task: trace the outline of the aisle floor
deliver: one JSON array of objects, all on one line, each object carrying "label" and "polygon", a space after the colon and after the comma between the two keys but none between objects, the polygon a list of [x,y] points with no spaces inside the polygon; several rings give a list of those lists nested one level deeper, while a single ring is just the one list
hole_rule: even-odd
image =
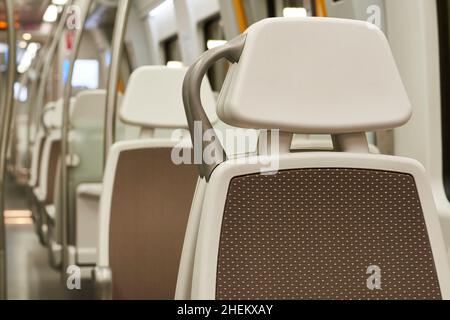
[{"label": "aisle floor", "polygon": [[[82,283],[82,290],[69,291],[62,282],[60,273],[49,266],[47,249],[41,245],[35,232],[33,224],[21,222],[15,223],[13,219],[6,227],[7,257],[8,299],[15,300],[62,300],[93,299],[93,293],[92,285],[88,283]],[[9,179],[6,195],[6,204],[7,210],[21,211],[28,210],[27,205],[25,189],[16,185]]]}]

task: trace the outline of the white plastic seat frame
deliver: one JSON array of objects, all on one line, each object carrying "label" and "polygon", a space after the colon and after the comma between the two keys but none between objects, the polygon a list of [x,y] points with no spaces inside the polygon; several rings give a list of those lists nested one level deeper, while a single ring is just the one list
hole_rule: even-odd
[{"label": "white plastic seat frame", "polygon": [[[113,299],[113,293],[112,282],[114,277],[110,268],[110,227],[112,202],[117,170],[122,153],[139,150],[167,149],[180,148],[192,148],[188,135],[182,134],[176,138],[170,137],[169,133],[180,129],[184,130],[188,128],[182,104],[181,92],[183,79],[188,68],[171,68],[164,66],[146,66],[138,69],[131,76],[121,104],[120,117],[124,123],[141,129],[140,139],[117,142],[111,146],[107,159],[103,181],[100,202],[98,242],[98,260],[94,275],[97,287],[98,297],[102,299]],[[208,82],[204,81],[202,87],[201,94],[206,103],[209,116],[213,119],[214,124],[217,120],[217,116],[214,111],[215,100]],[[163,130],[162,134],[157,134],[157,130]],[[180,92],[179,96],[173,92]]]},{"label": "white plastic seat frame", "polygon": [[30,172],[30,178],[28,184],[31,188],[35,188],[38,182],[39,172],[39,166],[42,154],[42,149],[43,145],[51,127],[51,123],[50,119],[52,116],[51,114],[55,111],[56,107],[56,102],[49,102],[45,107],[42,115],[41,116],[41,125],[39,128],[37,135],[36,140],[33,146],[32,154],[32,158]]},{"label": "white plastic seat frame", "polygon": [[[33,188],[32,192],[36,203],[33,204],[36,211],[36,224],[37,231],[42,243],[47,246],[48,242],[48,213],[47,208],[55,207],[48,203],[49,189],[53,184],[49,179],[49,170],[55,170],[56,168],[50,165],[51,158],[54,153],[61,138],[60,132],[62,116],[61,112],[62,106],[62,99],[46,107],[42,117],[42,125],[44,129],[42,143],[42,150],[40,155],[40,159],[34,159],[36,167],[39,162],[39,166],[35,169],[40,172],[34,176],[39,175],[39,179]],[[53,217],[50,214],[50,219]],[[35,142],[38,143],[39,139]]]},{"label": "white plastic seat frame", "polygon": [[[198,85],[211,65],[223,57],[233,63],[221,94],[218,110],[221,119],[233,126],[267,129],[280,128],[280,154],[261,154],[248,157],[245,163],[238,159],[227,159],[226,154],[213,165],[204,162],[199,167],[201,177],[194,200],[185,241],[177,288],[177,299],[216,299],[219,247],[225,205],[231,181],[235,178],[264,172],[264,168],[260,165],[262,157],[279,162],[278,171],[314,168],[347,168],[406,173],[414,177],[422,208],[442,298],[450,300],[450,270],[436,208],[423,165],[414,160],[404,158],[370,154],[364,132],[395,128],[407,122],[411,115],[411,108],[387,42],[382,32],[374,26],[359,22],[336,19],[309,18],[305,19],[268,19],[254,25],[243,35],[221,47],[208,51],[190,68],[184,83],[183,94],[187,118],[192,133],[195,121],[202,121],[205,131],[211,128],[198,94]],[[292,54],[298,59],[302,58],[298,51],[283,48],[281,44],[300,45],[306,56],[319,54],[302,41],[309,38],[285,39],[294,33],[290,27],[324,37],[319,40],[314,37],[314,43],[325,44],[320,56],[325,59],[337,52],[330,50],[336,42],[332,37],[345,34],[347,41],[342,41],[343,46],[361,41],[366,47],[359,46],[360,54],[370,47],[373,60],[368,59],[371,55],[363,56],[375,65],[368,68],[368,75],[361,74],[358,65],[361,61],[346,60],[340,67],[349,69],[351,74],[346,74],[352,84],[363,89],[367,84],[364,77],[374,77],[377,91],[375,102],[368,99],[363,111],[357,110],[362,106],[357,99],[348,104],[339,91],[339,85],[328,97],[317,98],[307,90],[323,90],[316,82],[329,72],[328,66],[318,72],[314,69],[317,65],[299,67],[298,74],[287,59],[283,62],[283,54]],[[293,134],[332,134],[335,152],[289,153]],[[300,82],[310,75],[313,79],[305,91],[287,91],[281,86],[298,76]],[[289,104],[274,112],[267,94],[259,94],[275,83],[279,90],[273,99],[279,99],[278,105]],[[277,70],[275,63],[264,70],[262,57],[269,50],[274,50],[265,59],[283,65],[282,70]],[[275,74],[290,80],[264,82]],[[342,109],[330,110],[329,101],[338,102]],[[271,43],[272,38],[281,28],[285,32],[277,37],[278,44]],[[331,87],[337,74],[332,74],[324,85]],[[216,150],[224,150],[217,138]],[[282,93],[286,93],[285,101],[279,98]],[[346,51],[340,47],[338,56]],[[251,87],[262,78],[259,86]],[[337,34],[328,31],[338,29]],[[361,92],[369,92],[370,86]],[[260,57],[252,56],[257,51]],[[304,93],[303,100],[298,97]],[[346,112],[355,116],[350,118]],[[301,108],[295,109],[296,103]],[[324,115],[327,109],[330,114]],[[381,101],[386,103],[377,105]]]},{"label": "white plastic seat frame", "polygon": [[[103,129],[104,107],[106,96],[106,90],[87,90],[79,92],[73,100],[70,115],[69,146],[70,157],[69,174],[69,182],[71,194],[69,198],[70,210],[68,231],[71,239],[68,250],[68,258],[70,264],[91,268],[96,262],[97,238],[96,232],[98,220],[98,210],[89,202],[80,202],[79,194],[86,194],[85,183],[99,182],[101,178],[101,168],[102,156],[101,149]],[[58,267],[61,263],[61,254],[62,246],[58,235],[62,233],[62,217],[58,201],[61,197],[62,188],[55,191],[55,227],[51,236],[54,240],[55,248],[51,253]],[[77,203],[83,207],[78,208]]]}]

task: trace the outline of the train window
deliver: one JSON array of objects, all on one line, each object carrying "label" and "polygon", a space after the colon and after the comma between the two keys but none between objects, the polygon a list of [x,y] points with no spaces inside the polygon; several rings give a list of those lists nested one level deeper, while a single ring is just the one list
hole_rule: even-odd
[{"label": "train window", "polygon": [[[208,20],[204,23],[204,28],[205,50],[211,49],[219,45],[222,45],[225,41],[225,37],[223,24],[219,15],[213,18]],[[229,67],[229,63],[223,60],[218,62],[209,70],[208,75],[212,88],[216,92],[220,92],[226,76]]]},{"label": "train window", "polygon": [[93,89],[97,89],[99,86],[99,61],[92,59],[80,59],[75,62],[74,73],[73,77],[72,82],[73,87],[78,88]]},{"label": "train window", "polygon": [[177,36],[174,36],[163,42],[163,46],[165,61],[166,64],[171,61],[182,61],[181,51],[179,43],[178,38]]},{"label": "train window", "polygon": [[312,9],[313,0],[267,0],[267,4],[268,14],[269,17],[300,17],[304,16],[311,15]]},{"label": "train window", "polygon": [[[99,86],[99,78],[100,68],[98,60],[90,59],[78,59],[75,63],[74,69],[74,73],[72,79],[72,87],[79,89],[97,89]],[[63,64],[63,75],[64,83],[66,83],[68,79],[70,68],[70,62],[66,59]]]},{"label": "train window", "polygon": [[450,125],[448,124],[450,120],[450,17],[450,0],[441,1],[443,0],[437,0],[439,31],[440,53],[440,60],[441,96],[441,107],[442,129],[442,146],[443,168],[443,178],[445,191],[448,199],[450,200]]},{"label": "train window", "polygon": [[104,53],[104,60],[105,66],[109,68],[111,64],[112,60],[112,54],[110,49],[107,49]]},{"label": "train window", "polygon": [[28,99],[28,87],[22,85],[21,83],[17,82],[14,85],[14,93],[15,99],[21,102],[26,102]]},{"label": "train window", "polygon": [[267,0],[267,3],[268,17],[275,17],[277,16],[275,0]]}]

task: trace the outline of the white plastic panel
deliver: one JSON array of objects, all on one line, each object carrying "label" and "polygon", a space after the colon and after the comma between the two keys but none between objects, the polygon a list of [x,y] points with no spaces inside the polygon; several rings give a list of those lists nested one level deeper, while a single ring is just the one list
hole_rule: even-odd
[{"label": "white plastic panel", "polygon": [[[233,178],[261,172],[261,164],[251,164],[261,162],[256,158],[249,157],[244,165],[241,160],[230,160],[218,166],[214,172],[206,188],[200,217],[195,217],[200,224],[196,226],[190,226],[191,230],[198,228],[198,238],[189,241],[197,241],[195,248],[195,256],[193,256],[192,243],[184,248],[187,252],[183,252],[183,263],[188,263],[188,259],[195,259],[192,278],[192,291],[190,297],[186,296],[189,283],[180,283],[177,298],[200,300],[216,299],[216,281],[219,246],[224,210],[230,182]],[[379,155],[340,153],[315,152],[309,153],[286,154],[271,160],[279,162],[279,170],[290,170],[298,168],[357,168],[373,170],[381,170],[406,173],[414,177],[422,206],[430,243],[433,249],[433,255],[443,298],[449,300],[450,292],[450,271],[445,254],[445,247],[437,213],[430,186],[428,182],[424,168],[417,162],[411,159]],[[183,274],[184,281],[189,280],[190,274]]]},{"label": "white plastic panel", "polygon": [[407,122],[411,116],[411,106],[395,63],[388,43],[383,33],[373,25],[360,21],[325,18],[278,18],[264,20],[249,28],[245,45],[240,61],[232,67],[229,73],[220,98],[218,112],[220,118],[229,124],[238,127],[271,129],[275,128],[288,132],[314,134],[364,132],[397,127]]},{"label": "white plastic panel", "polygon": [[[127,124],[140,126],[146,128],[188,128],[182,96],[182,88],[187,69],[185,68],[171,68],[163,66],[147,66],[137,69],[131,76],[129,82],[122,104],[121,115],[122,120]],[[216,102],[208,80],[205,80],[202,87],[202,100],[207,114],[212,123],[217,122],[217,115],[215,111]]]},{"label": "white plastic panel", "polygon": [[76,246],[78,254],[78,263],[83,264],[95,264],[97,256],[98,236],[97,238],[98,224],[98,218],[100,198],[102,188],[101,184],[80,184],[77,189],[76,201],[77,207],[76,224],[77,222],[76,233]]},{"label": "white plastic panel", "polygon": [[71,124],[77,127],[80,126],[94,126],[98,127],[101,125],[98,123],[103,123],[105,118],[106,94],[106,90],[87,90],[79,93],[76,97],[76,99],[73,105],[73,109],[71,119]]}]

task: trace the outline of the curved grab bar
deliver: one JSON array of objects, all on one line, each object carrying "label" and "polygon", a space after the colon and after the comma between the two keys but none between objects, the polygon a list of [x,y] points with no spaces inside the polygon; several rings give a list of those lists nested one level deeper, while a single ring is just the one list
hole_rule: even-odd
[{"label": "curved grab bar", "polygon": [[5,187],[7,152],[8,148],[13,115],[14,90],[14,86],[16,71],[16,34],[14,14],[14,5],[13,0],[4,0],[8,26],[8,31],[7,35],[9,51],[8,65],[7,84],[5,89],[6,93],[6,99],[5,108],[2,114],[1,125],[0,158],[0,300],[5,300],[7,297],[7,290],[6,283],[7,279],[6,274],[6,250],[5,227],[4,219],[5,199]]},{"label": "curved grab bar", "polygon": [[61,135],[61,191],[61,222],[62,228],[61,232],[62,246],[62,270],[66,270],[69,264],[69,246],[73,245],[74,239],[73,241],[74,236],[70,231],[69,225],[74,223],[70,221],[69,210],[69,189],[68,185],[69,181],[69,170],[67,161],[67,157],[69,153],[69,142],[68,144],[70,121],[70,109],[72,93],[72,80],[74,72],[75,62],[78,57],[85,28],[85,23],[91,7],[93,3],[93,0],[85,0],[81,5],[81,10],[79,20],[81,28],[76,30],[76,32],[72,50],[70,57],[70,67],[64,90]]},{"label": "curved grab bar", "polygon": [[[70,9],[74,5],[74,0],[70,0],[65,4],[62,12],[55,23],[51,33],[49,39],[42,50],[40,58],[36,63],[36,71],[39,76],[39,82],[38,82],[35,94],[36,95],[35,102],[29,106],[28,119],[28,139],[27,143],[28,147],[27,149],[29,153],[32,149],[28,146],[31,144],[30,140],[31,136],[35,136],[39,129],[37,122],[40,114],[41,114],[44,106],[45,93],[49,79],[49,76],[53,65],[53,61],[61,38],[64,32]],[[34,123],[35,127],[31,133],[31,128]],[[31,153],[26,156],[31,159]]]},{"label": "curved grab bar", "polygon": [[116,15],[115,25],[112,46],[112,59],[109,74],[107,88],[104,132],[104,145],[103,164],[105,169],[108,154],[110,148],[116,140],[116,129],[117,107],[118,101],[117,86],[119,81],[121,64],[122,60],[124,41],[128,25],[129,13],[131,6],[131,0],[121,0],[118,4]]},{"label": "curved grab bar", "polygon": [[[222,162],[227,159],[226,153],[220,141],[215,133],[201,102],[201,85],[206,74],[213,64],[222,59],[226,59],[232,63],[238,63],[245,45],[246,35],[244,34],[222,46],[205,52],[199,59],[199,60],[190,67],[186,75],[183,85],[183,99],[185,110],[195,154],[202,154],[202,162],[199,166],[200,177],[209,181],[211,175],[215,168]],[[216,154],[215,163],[211,164],[206,163],[203,154],[209,143],[203,140],[203,135],[210,131],[215,144],[215,150],[222,152],[222,157]],[[196,139],[199,134],[196,123],[201,123],[201,146]]]}]

